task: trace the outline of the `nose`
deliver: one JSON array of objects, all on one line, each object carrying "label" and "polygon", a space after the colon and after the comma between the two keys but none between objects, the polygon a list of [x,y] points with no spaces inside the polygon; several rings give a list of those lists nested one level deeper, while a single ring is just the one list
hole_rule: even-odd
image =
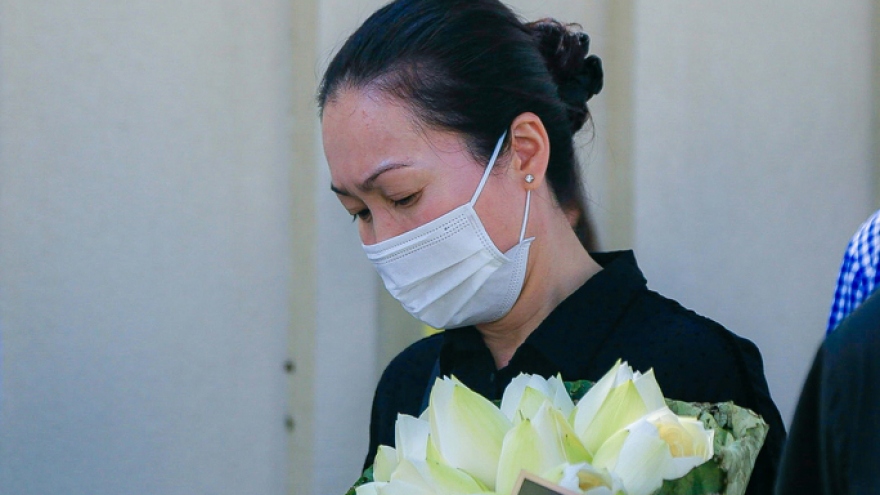
[{"label": "nose", "polygon": [[364,245],[373,245],[397,236],[405,232],[405,229],[389,215],[378,212],[373,214],[372,222],[361,222],[361,238]]}]

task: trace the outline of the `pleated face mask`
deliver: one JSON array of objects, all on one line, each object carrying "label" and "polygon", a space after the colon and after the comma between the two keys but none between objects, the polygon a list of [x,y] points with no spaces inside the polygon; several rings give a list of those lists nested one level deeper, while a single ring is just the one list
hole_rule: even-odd
[{"label": "pleated face mask", "polygon": [[491,172],[506,136],[506,131],[499,140],[478,186],[470,201],[438,218],[405,233],[372,245],[362,245],[366,255],[376,268],[390,294],[397,299],[408,312],[423,322],[435,328],[453,328],[495,321],[507,315],[522,290],[530,245],[534,238],[524,239],[530,204],[530,190],[527,191],[523,220],[518,244],[505,253],[500,252],[488,235],[474,208],[476,202]]}]

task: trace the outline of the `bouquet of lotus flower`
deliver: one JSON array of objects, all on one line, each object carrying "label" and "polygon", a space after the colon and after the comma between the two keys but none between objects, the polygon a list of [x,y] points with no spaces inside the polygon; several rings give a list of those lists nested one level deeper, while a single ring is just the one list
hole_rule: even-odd
[{"label": "bouquet of lotus flower", "polygon": [[620,361],[594,385],[587,382],[562,383],[561,379],[522,374],[511,381],[497,406],[453,378],[438,378],[431,391],[428,408],[419,418],[399,414],[395,427],[395,446],[379,446],[373,465],[349,493],[353,495],[519,495],[524,477],[541,481],[545,491],[528,493],[606,495],[670,495],[743,494],[768,427],[758,415],[731,403],[695,404],[665,400],[651,369],[643,375]]}]

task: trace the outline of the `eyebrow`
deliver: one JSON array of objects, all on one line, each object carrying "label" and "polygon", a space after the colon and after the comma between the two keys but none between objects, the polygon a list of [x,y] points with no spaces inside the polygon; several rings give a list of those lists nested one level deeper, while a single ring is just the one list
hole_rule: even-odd
[{"label": "eyebrow", "polygon": [[[382,165],[365,180],[357,186],[357,189],[363,191],[367,191],[373,188],[375,182],[380,176],[386,172],[397,169],[410,166],[408,164],[400,163],[388,163]],[[331,183],[330,188],[336,194],[344,196],[351,196],[351,193],[344,189],[336,186]]]}]

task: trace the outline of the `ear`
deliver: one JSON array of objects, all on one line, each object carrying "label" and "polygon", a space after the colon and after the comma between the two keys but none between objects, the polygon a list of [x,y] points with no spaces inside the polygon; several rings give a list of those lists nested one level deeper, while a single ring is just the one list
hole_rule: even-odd
[{"label": "ear", "polygon": [[[538,189],[544,182],[549,161],[550,145],[548,134],[540,118],[535,113],[527,112],[516,117],[510,127],[512,158],[511,163],[508,169],[527,189]],[[526,182],[526,175],[532,175],[535,179],[530,183]]]}]

